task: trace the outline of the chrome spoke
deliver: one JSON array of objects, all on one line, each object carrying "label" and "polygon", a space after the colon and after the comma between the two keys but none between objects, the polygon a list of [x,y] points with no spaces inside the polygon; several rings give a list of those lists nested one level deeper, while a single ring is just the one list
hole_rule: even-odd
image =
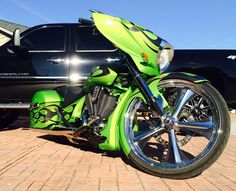
[{"label": "chrome spoke", "polygon": [[212,130],[211,129],[205,130],[193,129],[189,129],[187,130],[188,129],[183,129],[183,131],[187,131],[185,130],[192,132],[192,134],[193,132],[195,136],[198,135],[199,135],[206,138],[206,139],[210,140],[212,134]]},{"label": "chrome spoke", "polygon": [[179,147],[177,141],[177,140],[174,129],[171,129],[168,134],[169,136],[168,153],[167,160],[168,162],[177,163],[182,163],[182,161]]},{"label": "chrome spoke", "polygon": [[175,122],[175,126],[183,129],[186,128],[188,129],[209,130],[213,129],[214,126],[212,120],[208,120],[210,121],[206,121],[200,122],[202,121],[190,122]]},{"label": "chrome spoke", "polygon": [[185,91],[181,90],[180,91],[178,98],[176,102],[178,102],[175,105],[175,109],[173,115],[172,113],[172,118],[173,116],[176,120],[178,117],[178,116],[182,110],[184,105],[191,99],[189,98],[192,98],[194,94],[194,92],[188,89],[184,92]]},{"label": "chrome spoke", "polygon": [[133,133],[137,136],[134,136],[134,142],[138,142],[149,139],[153,136],[155,135],[159,135],[164,133],[165,131],[166,133],[166,129],[162,127],[161,128],[157,128],[144,131],[140,131],[136,132]]}]

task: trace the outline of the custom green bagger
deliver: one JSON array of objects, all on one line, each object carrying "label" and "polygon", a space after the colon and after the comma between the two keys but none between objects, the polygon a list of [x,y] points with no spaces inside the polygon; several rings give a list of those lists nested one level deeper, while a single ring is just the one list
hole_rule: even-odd
[{"label": "custom green bagger", "polygon": [[[119,49],[123,64],[127,67],[127,73],[120,73],[105,66],[94,67],[85,85],[72,102],[58,90],[45,90],[37,92],[32,99],[30,118],[31,128],[43,130],[51,134],[65,135],[72,143],[79,144],[81,139],[85,139],[92,144],[102,149],[111,151],[122,150],[137,167],[150,174],[163,177],[181,179],[198,175],[207,168],[219,157],[225,146],[229,135],[230,123],[228,109],[221,95],[210,85],[208,81],[196,75],[185,73],[164,73],[173,58],[174,51],[171,45],[147,29],[126,20],[97,12],[93,12],[90,24]],[[64,89],[68,95],[73,87],[65,87]]]}]

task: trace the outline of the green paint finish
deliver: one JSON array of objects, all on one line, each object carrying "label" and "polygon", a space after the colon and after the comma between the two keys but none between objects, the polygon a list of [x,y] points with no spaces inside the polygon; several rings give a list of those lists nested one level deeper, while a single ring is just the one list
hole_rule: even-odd
[{"label": "green paint finish", "polygon": [[181,73],[191,77],[196,77],[197,75],[190,73],[185,72],[181,72]]},{"label": "green paint finish", "polygon": [[70,115],[68,114],[67,114],[64,116],[66,120],[69,120],[70,119]]},{"label": "green paint finish", "polygon": [[40,114],[39,116],[39,113],[36,113],[35,116],[35,118],[39,118]]},{"label": "green paint finish", "polygon": [[[140,72],[151,76],[158,75],[160,70],[157,64],[157,59],[159,48],[155,43],[154,45],[156,39],[158,39],[158,36],[151,32],[145,29],[126,20],[120,18],[107,15],[99,13],[93,13],[93,18],[96,26],[101,33],[109,40],[123,51],[129,54],[133,60],[136,64]],[[144,52],[149,58],[148,62],[143,56],[142,56]],[[144,62],[148,63],[145,66],[140,63]]]},{"label": "green paint finish", "polygon": [[209,82],[209,81],[205,79],[200,79],[202,80],[196,80],[193,82],[198,84],[199,83]]},{"label": "green paint finish", "polygon": [[145,30],[144,31],[144,32],[147,36],[153,40],[157,40],[158,38],[155,34],[149,31]]},{"label": "green paint finish", "polygon": [[37,91],[34,95],[32,99],[32,104],[37,103],[53,102],[61,102],[65,100],[55,91],[53,90],[43,90],[41,91]]},{"label": "green paint finish", "polygon": [[76,122],[76,120],[82,117],[81,114],[82,116],[82,111],[84,106],[85,100],[85,96],[84,96],[72,104],[75,104],[75,106],[70,119],[69,122]]},{"label": "green paint finish", "polygon": [[57,108],[55,105],[55,104],[59,104],[55,102],[56,103],[49,103],[53,105],[45,104],[41,104],[40,107],[36,108],[32,110],[31,109],[30,116],[30,127],[33,128],[46,128],[50,127],[52,130],[55,126],[55,125],[59,124],[60,118],[57,114]]},{"label": "green paint finish", "polygon": [[[135,97],[138,97],[142,99],[141,97],[142,97],[141,93],[135,94],[133,93],[132,95],[134,96],[130,96],[126,101],[123,107],[123,109],[120,119],[120,130],[119,128],[120,142],[121,146],[125,154],[128,155],[130,153],[131,149],[128,143],[128,141],[125,136],[125,130],[124,128],[126,112],[127,111],[130,104]],[[135,129],[135,126],[134,127]]]},{"label": "green paint finish", "polygon": [[[111,69],[109,67],[108,69],[108,73],[103,75],[101,75],[103,72],[100,68],[96,67],[97,70],[90,75],[87,80],[87,84],[88,86],[96,84],[107,85],[112,85],[112,84],[115,80],[117,76],[117,73]],[[102,73],[99,72],[102,71]]]},{"label": "green paint finish", "polygon": [[158,78],[153,78],[152,82],[148,85],[154,96],[157,98],[160,96],[162,98],[163,104],[163,108],[164,108],[168,107],[168,103],[164,97],[162,93],[159,89],[158,86],[161,80],[161,78],[157,77]]},{"label": "green paint finish", "polygon": [[139,129],[137,117],[133,120],[135,120],[134,124],[133,131],[139,131]]},{"label": "green paint finish", "polygon": [[[130,104],[134,98],[138,98],[142,99],[146,102],[144,98],[138,89],[137,89],[132,92],[132,93],[126,100],[124,106],[123,104],[123,109],[122,113],[120,117],[120,129],[119,127],[120,135],[120,143],[122,148],[126,155],[128,155],[130,152],[130,148],[128,142],[128,141],[125,136],[124,127],[125,118],[126,112]],[[167,102],[157,87],[161,79],[160,77],[156,77],[151,80],[152,82],[148,84],[149,87],[151,91],[155,97],[161,96],[163,100],[163,108],[168,107],[168,103]],[[134,125],[134,129],[135,131],[139,128]]]},{"label": "green paint finish", "polygon": [[103,71],[99,69],[97,70],[93,73],[92,72],[91,76],[96,77],[97,75],[101,75],[103,72]]},{"label": "green paint finish", "polygon": [[46,110],[42,110],[40,113],[44,115],[48,114],[47,113],[47,111]]},{"label": "green paint finish", "polygon": [[115,109],[112,114],[109,118],[107,123],[103,130],[101,131],[101,135],[107,137],[107,140],[103,143],[99,145],[99,148],[105,150],[119,150],[120,148],[119,139],[119,135],[120,119],[121,113],[123,109],[123,105],[125,104],[127,97],[131,94],[131,90],[128,90],[126,93],[122,94],[120,99]]},{"label": "green paint finish", "polygon": [[170,78],[177,79],[182,79],[196,83],[210,82],[206,79],[203,79],[203,78],[197,75],[191,73],[181,72],[175,72],[173,73],[165,73],[161,75],[161,78],[164,79],[170,75],[172,77]]},{"label": "green paint finish", "polygon": [[60,118],[57,113],[57,107],[60,107],[63,100],[63,99],[56,91],[52,90],[42,90],[44,91],[40,91],[36,92],[32,99],[32,104],[38,103],[39,105],[40,106],[35,108],[30,111],[30,127],[35,128],[46,128],[50,127],[52,129],[60,122]]},{"label": "green paint finish", "polygon": [[65,111],[69,113],[73,112],[74,107],[71,105],[67,106],[65,109],[64,107],[64,111]]}]

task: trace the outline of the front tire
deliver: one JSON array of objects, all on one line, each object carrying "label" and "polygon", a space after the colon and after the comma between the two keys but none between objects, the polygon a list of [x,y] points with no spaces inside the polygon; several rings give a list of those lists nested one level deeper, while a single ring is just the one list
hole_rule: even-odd
[{"label": "front tire", "polygon": [[169,79],[160,82],[159,87],[166,99],[169,103],[170,107],[166,112],[173,118],[175,122],[172,129],[163,132],[161,120],[153,118],[150,111],[141,98],[134,98],[130,103],[126,113],[124,132],[128,144],[131,150],[129,157],[141,170],[153,175],[173,179],[181,179],[193,177],[200,174],[203,171],[211,166],[219,157],[225,148],[230,132],[230,118],[227,105],[218,91],[208,83],[197,84],[183,80]]}]

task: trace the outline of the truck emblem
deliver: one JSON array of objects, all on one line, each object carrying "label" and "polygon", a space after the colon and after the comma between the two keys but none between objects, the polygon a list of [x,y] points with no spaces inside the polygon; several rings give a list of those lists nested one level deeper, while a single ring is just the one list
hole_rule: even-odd
[{"label": "truck emblem", "polygon": [[226,58],[229,59],[235,60],[236,59],[236,55],[231,55]]}]

